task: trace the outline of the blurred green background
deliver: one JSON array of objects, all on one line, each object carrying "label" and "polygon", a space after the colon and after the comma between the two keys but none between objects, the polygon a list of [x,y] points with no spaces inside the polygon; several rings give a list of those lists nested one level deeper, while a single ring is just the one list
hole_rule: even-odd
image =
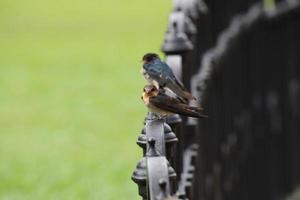
[{"label": "blurred green background", "polygon": [[63,200],[104,199],[108,200],[121,199],[139,199],[137,188],[130,178],[137,162],[141,157],[141,149],[134,144],[141,129],[146,110],[140,100],[140,93],[145,82],[140,74],[141,58],[144,53],[150,51],[158,52],[163,39],[168,13],[171,7],[171,1],[153,0],[106,0],[59,0],[0,0],[0,7],[0,200]]}]

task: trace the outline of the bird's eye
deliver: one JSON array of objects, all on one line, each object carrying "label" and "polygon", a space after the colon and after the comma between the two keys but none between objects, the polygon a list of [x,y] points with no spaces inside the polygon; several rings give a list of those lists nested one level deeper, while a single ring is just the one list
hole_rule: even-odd
[{"label": "bird's eye", "polygon": [[155,90],[155,88],[152,88],[151,91],[154,92]]}]

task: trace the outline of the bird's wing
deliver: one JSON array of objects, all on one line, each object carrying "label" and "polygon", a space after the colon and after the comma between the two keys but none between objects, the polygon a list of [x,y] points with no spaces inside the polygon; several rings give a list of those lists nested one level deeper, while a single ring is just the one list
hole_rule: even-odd
[{"label": "bird's wing", "polygon": [[149,103],[162,110],[165,110],[173,113],[177,113],[183,115],[193,117],[205,117],[207,116],[202,113],[202,109],[201,108],[193,107],[181,102],[181,101],[175,98],[168,96],[164,94],[161,93],[156,96],[150,97],[149,99]]},{"label": "bird's wing", "polygon": [[188,90],[183,86],[182,82],[175,78],[177,77],[174,76],[172,77],[167,77],[169,85],[171,84],[178,88],[178,86],[181,90],[186,91]]},{"label": "bird's wing", "polygon": [[164,62],[160,61],[160,64],[165,67],[163,67],[162,74],[165,79],[170,79],[168,80],[172,82],[172,84],[175,84],[179,86],[182,90],[186,91],[188,90],[184,87],[183,83],[176,78],[171,68]]},{"label": "bird's wing", "polygon": [[169,88],[171,90],[178,96],[185,100],[187,102],[189,98],[191,100],[196,98],[188,92],[188,91],[183,85],[175,76],[171,68],[165,63],[160,60],[156,59],[153,63],[143,65],[144,68],[147,73],[151,79],[155,80],[160,86]]},{"label": "bird's wing", "polygon": [[166,81],[166,85],[165,86],[175,93],[177,96],[184,99],[186,104],[188,101],[189,100],[196,100],[196,98],[183,86],[181,82],[180,82],[175,78],[168,78],[168,81]]},{"label": "bird's wing", "polygon": [[173,74],[167,73],[165,72],[167,71],[159,70],[156,68],[149,68],[149,71],[148,69],[147,73],[150,77],[158,82],[161,86],[168,85],[173,85],[173,87],[175,87],[184,91],[188,91],[187,90],[180,81],[176,79],[176,78]]}]

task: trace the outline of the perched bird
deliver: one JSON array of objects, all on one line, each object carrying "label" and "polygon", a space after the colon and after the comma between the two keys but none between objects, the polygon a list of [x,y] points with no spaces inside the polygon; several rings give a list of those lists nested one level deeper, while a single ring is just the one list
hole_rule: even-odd
[{"label": "perched bird", "polygon": [[149,109],[152,112],[156,114],[160,117],[165,117],[168,115],[176,113],[179,114],[190,117],[201,118],[207,117],[203,112],[202,108],[189,106],[188,104],[184,103],[178,99],[167,95],[162,92],[153,85],[146,85],[143,90],[142,99],[144,103]]},{"label": "perched bird", "polygon": [[163,88],[167,88],[169,89],[185,102],[187,102],[190,100],[195,100],[196,98],[190,93],[187,90],[179,80],[177,80],[172,70],[165,62],[161,61],[161,60],[157,54],[153,53],[148,53],[144,55],[142,60],[143,62],[142,74],[143,74],[145,78],[150,84],[155,85],[157,89]]}]

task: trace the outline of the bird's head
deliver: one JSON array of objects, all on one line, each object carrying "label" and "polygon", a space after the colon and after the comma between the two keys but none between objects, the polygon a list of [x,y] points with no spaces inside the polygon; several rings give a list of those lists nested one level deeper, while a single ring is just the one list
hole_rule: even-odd
[{"label": "bird's head", "polygon": [[149,63],[158,58],[160,57],[156,54],[154,53],[148,53],[144,55],[142,59],[143,63],[145,64]]},{"label": "bird's head", "polygon": [[147,94],[147,96],[151,96],[149,97],[153,96],[156,96],[159,92],[159,90],[153,85],[146,85],[145,87],[144,85],[143,92]]}]

